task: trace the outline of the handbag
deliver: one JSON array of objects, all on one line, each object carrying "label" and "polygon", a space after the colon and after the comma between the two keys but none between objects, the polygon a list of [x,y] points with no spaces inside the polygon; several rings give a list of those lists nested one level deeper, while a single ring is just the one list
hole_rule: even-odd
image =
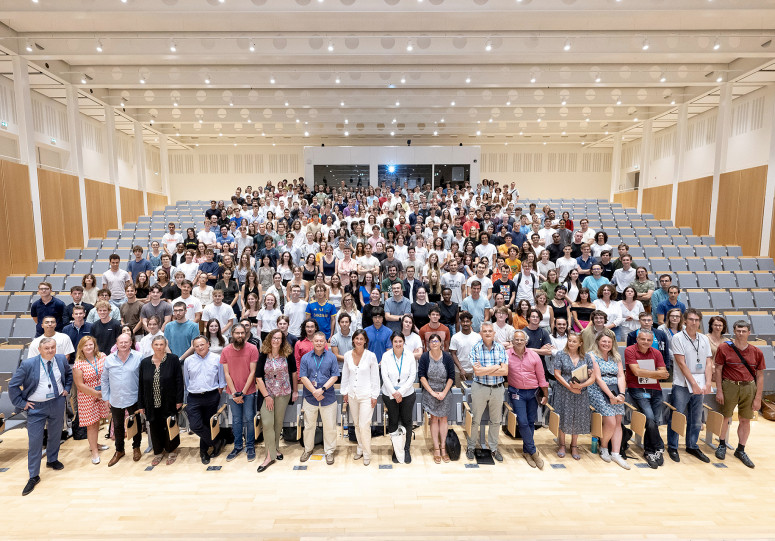
[{"label": "handbag", "polygon": [[461,443],[459,438],[457,434],[454,430],[450,428],[447,433],[445,443],[447,454],[451,460],[455,461],[459,460],[461,453]]},{"label": "handbag", "polygon": [[775,421],[775,395],[768,395],[763,397],[761,403],[761,410],[762,416],[766,419],[771,421]]}]

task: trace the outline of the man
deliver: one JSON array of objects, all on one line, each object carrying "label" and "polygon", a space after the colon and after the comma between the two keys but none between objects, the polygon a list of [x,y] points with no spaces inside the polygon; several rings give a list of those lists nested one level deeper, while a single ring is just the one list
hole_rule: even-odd
[{"label": "man", "polygon": [[[274,239],[268,235],[264,237],[264,243],[262,248],[258,252],[257,257],[263,260],[264,257],[268,257],[270,260],[270,266],[276,269],[278,258],[279,260],[279,254],[277,250],[274,246]],[[243,253],[240,250],[239,254]]]},{"label": "man", "polygon": [[624,289],[635,281],[636,275],[636,270],[632,266],[632,257],[628,254],[626,254],[620,258],[622,264],[622,268],[618,269],[613,272],[613,277],[610,282],[615,285],[618,293],[621,295],[624,291]]},{"label": "man", "polygon": [[52,295],[52,285],[47,282],[41,282],[38,287],[38,295],[41,297],[32,304],[30,314],[36,325],[36,337],[43,334],[42,320],[45,316],[50,315],[54,317],[57,323],[56,330],[60,332],[63,328],[64,314],[66,306],[63,302]]},{"label": "man", "polygon": [[[662,418],[662,389],[659,381],[667,379],[669,374],[661,355],[657,350],[651,347],[653,333],[649,330],[638,333],[637,344],[626,347],[624,357],[627,392],[639,411],[646,416],[646,423],[643,443],[645,460],[652,469],[656,469],[663,464],[662,454],[664,450],[664,444],[659,432],[659,425]],[[674,453],[677,459],[677,450],[668,448],[668,452],[672,459]]]},{"label": "man", "polygon": [[205,217],[209,220],[210,220],[212,216],[217,216],[216,217],[220,215],[220,212],[218,208],[217,210],[217,201],[215,200],[211,200],[210,203],[210,208],[205,211]]},{"label": "man", "polygon": [[500,278],[493,282],[493,297],[499,293],[503,294],[504,298],[505,306],[511,309],[513,307],[516,297],[517,287],[513,280],[509,279],[510,271],[510,266],[504,263],[500,266],[501,272]]},{"label": "man", "polygon": [[63,326],[65,326],[73,320],[73,311],[76,306],[79,306],[84,309],[84,313],[86,314],[93,309],[93,305],[83,302],[83,287],[79,285],[71,287],[70,294],[73,301],[72,303],[66,306],[62,319],[63,321]]},{"label": "man", "polygon": [[[247,330],[241,325],[236,325],[232,331],[232,343],[226,346],[221,353],[220,363],[223,367],[225,380],[230,394],[229,405],[232,417],[232,430],[234,437],[234,446],[232,450],[227,456],[226,461],[232,461],[247,447],[246,454],[248,463],[255,460],[255,440],[254,417],[256,411],[256,393],[255,374],[258,357],[258,350],[255,346],[247,342]],[[246,431],[246,437],[243,441],[243,423]]]},{"label": "man", "polygon": [[475,249],[475,253],[480,259],[486,257],[490,263],[490,267],[494,269],[495,267],[495,257],[497,254],[497,248],[489,242],[490,233],[482,233],[480,236],[480,244]]},{"label": "man", "polygon": [[472,329],[472,324],[473,316],[468,312],[464,311],[459,314],[460,331],[455,333],[451,338],[449,347],[452,358],[456,368],[456,378],[455,385],[459,387],[460,381],[467,381],[473,379],[473,365],[471,359],[471,352],[473,347],[482,340],[481,335]]},{"label": "man", "polygon": [[289,334],[298,339],[301,335],[301,324],[305,321],[306,317],[308,303],[300,299],[301,290],[299,285],[293,285],[291,288],[291,299],[285,303],[284,314],[289,318]]},{"label": "man", "polygon": [[419,330],[419,335],[426,351],[430,349],[429,342],[429,337],[433,334],[437,334],[442,338],[443,348],[444,351],[448,351],[450,347],[451,334],[447,326],[440,322],[441,312],[437,305],[433,304],[428,312],[430,321],[421,328]]},{"label": "man", "polygon": [[193,286],[192,282],[184,278],[180,285],[181,295],[172,301],[173,306],[178,303],[183,303],[186,307],[186,319],[195,323],[198,325],[202,315],[203,308],[200,300],[192,296]]},{"label": "man", "polygon": [[120,307],[121,320],[123,325],[129,325],[132,329],[133,334],[137,334],[141,333],[142,327],[142,323],[140,314],[143,304],[136,296],[136,290],[133,284],[130,282],[125,289],[126,300]]},{"label": "man", "polygon": [[657,318],[660,325],[666,322],[666,315],[669,310],[676,308],[680,309],[682,316],[686,309],[686,305],[678,300],[680,289],[678,286],[671,285],[668,289],[668,298],[660,303],[656,309]]},{"label": "man", "polygon": [[394,332],[401,332],[402,327],[401,320],[404,315],[411,314],[411,303],[403,295],[403,286],[401,281],[391,284],[392,297],[386,300],[384,304],[385,318],[387,321],[387,326]]},{"label": "man", "polygon": [[[663,301],[669,300],[669,289],[672,285],[672,278],[670,274],[663,274],[659,276],[659,288],[655,289],[651,296],[650,302],[652,309],[652,314],[656,316],[657,309]],[[682,302],[680,292],[677,301]]]},{"label": "man", "polygon": [[590,323],[582,332],[580,336],[583,342],[585,351],[591,351],[591,349],[595,343],[596,336],[601,332],[613,340],[613,349],[618,349],[618,346],[614,331],[606,326],[607,318],[607,314],[600,310],[594,310],[590,316]]},{"label": "man", "polygon": [[343,363],[345,354],[353,349],[352,343],[351,316],[345,312],[341,312],[338,318],[338,326],[336,334],[333,335],[330,341],[331,352],[336,356],[337,361],[340,365],[340,370]]},{"label": "man", "polygon": [[300,371],[300,381],[304,387],[302,409],[304,416],[304,451],[300,458],[300,462],[306,462],[310,457],[314,448],[316,427],[319,413],[323,426],[324,451],[327,465],[333,465],[337,434],[336,426],[337,404],[334,387],[340,373],[336,357],[332,352],[326,350],[326,336],[321,332],[317,332],[313,337],[314,349],[303,356],[301,360]]},{"label": "man", "polygon": [[404,268],[401,262],[394,257],[395,249],[391,244],[386,247],[386,258],[380,263],[381,275],[384,276],[389,275],[390,266],[396,266],[396,274],[399,280],[404,276]]},{"label": "man", "polygon": [[28,450],[28,467],[29,479],[21,494],[25,496],[32,492],[40,480],[39,474],[42,455],[44,431],[47,429],[46,453],[47,457],[46,467],[59,471],[65,468],[58,458],[64,419],[65,402],[73,384],[72,371],[64,356],[56,354],[56,341],[52,338],[44,337],[39,344],[40,354],[22,361],[9,382],[9,398],[17,411],[27,410]]},{"label": "man", "polygon": [[473,418],[471,430],[467,443],[466,457],[470,460],[475,460],[475,446],[480,439],[479,430],[482,415],[486,407],[489,411],[488,444],[489,450],[495,460],[502,462],[503,458],[498,449],[499,436],[504,396],[503,382],[508,373],[508,360],[504,347],[494,340],[495,333],[492,323],[486,322],[481,325],[481,340],[472,348],[471,355],[474,376],[471,388],[471,413]]},{"label": "man", "polygon": [[[105,361],[101,377],[101,385],[102,399],[109,402],[115,438],[115,452],[107,467],[112,467],[125,456],[125,416],[127,412],[132,417],[138,409],[139,373],[141,358],[140,353],[132,349],[130,336],[126,334],[121,334],[116,341],[117,351],[109,355]],[[138,430],[132,441],[133,453],[133,461],[138,462],[141,457],[140,447],[142,434],[142,430]]]},{"label": "man", "polygon": [[202,315],[202,321],[205,329],[211,319],[217,319],[220,325],[222,334],[229,337],[231,331],[232,325],[234,325],[236,317],[233,309],[230,305],[223,303],[224,297],[224,291],[220,289],[214,289],[212,293],[212,298],[213,302],[207,305],[204,309]]},{"label": "man", "polygon": [[[685,440],[687,453],[706,463],[710,461],[699,449],[698,443],[702,422],[704,395],[711,393],[712,373],[712,352],[709,339],[699,332],[701,321],[701,314],[695,309],[689,308],[684,315],[685,327],[683,331],[674,335],[671,343],[675,364],[670,402],[677,412],[682,413],[686,416],[686,429]],[[668,455],[676,462],[680,460],[678,453],[679,435],[673,431],[670,418],[668,425]]]},{"label": "man", "polygon": [[[194,353],[186,359],[183,365],[183,375],[186,389],[188,390],[186,411],[190,428],[200,439],[200,459],[203,464],[208,465],[211,458],[217,457],[226,443],[221,433],[213,441],[209,421],[217,411],[222,391],[226,386],[226,382],[219,356],[209,351],[209,341],[201,335],[193,340]],[[208,454],[211,446],[213,450],[212,455]]]},{"label": "man", "polygon": [[482,287],[478,280],[473,280],[468,284],[468,288],[470,295],[464,299],[461,305],[461,310],[472,314],[472,327],[475,332],[479,332],[482,324],[490,319],[489,300],[480,295]]},{"label": "man", "polygon": [[456,258],[452,258],[448,264],[449,271],[441,275],[441,283],[442,287],[449,288],[452,294],[451,297],[452,302],[460,304],[467,295],[466,281],[464,273],[458,272],[459,266]]},{"label": "man", "polygon": [[406,277],[403,281],[403,288],[410,303],[416,302],[416,293],[419,288],[423,286],[423,282],[416,278],[415,273],[415,268],[412,264],[406,267]]},{"label": "man", "polygon": [[539,402],[536,397],[539,387],[542,394],[540,403],[542,407],[548,403],[549,389],[545,376],[545,369],[541,359],[535,351],[527,347],[528,337],[524,330],[515,330],[512,340],[512,347],[508,353],[508,362],[507,366],[509,399],[514,413],[517,418],[520,435],[523,441],[523,457],[531,468],[543,469],[544,463],[534,443],[534,435]]},{"label": "man", "polygon": [[368,338],[368,350],[375,354],[378,362],[380,362],[385,352],[392,348],[391,340],[392,332],[388,327],[383,326],[384,317],[385,313],[383,308],[380,306],[373,310],[371,314],[372,320],[372,325],[368,326],[364,329]]},{"label": "man", "polygon": [[467,290],[470,294],[470,290],[474,281],[478,281],[480,284],[480,290],[482,297],[485,297],[489,304],[493,295],[493,284],[491,279],[487,276],[485,274],[487,270],[487,265],[483,262],[480,261],[476,266],[475,274],[469,278],[466,284]]},{"label": "man", "polygon": [[216,248],[220,250],[224,249],[224,245],[234,243],[235,240],[233,234],[229,233],[229,229],[225,224],[219,228],[219,232],[216,236]]},{"label": "man", "polygon": [[522,300],[527,300],[533,305],[535,293],[539,287],[539,279],[537,273],[533,271],[533,264],[526,260],[522,265],[519,273],[513,279],[516,289],[516,297],[514,301],[515,304]]},{"label": "man", "polygon": [[319,284],[314,287],[315,297],[315,302],[307,304],[306,311],[307,316],[313,319],[317,322],[320,331],[323,332],[328,341],[336,324],[336,308],[326,300],[326,286]]},{"label": "man", "polygon": [[164,330],[172,318],[173,309],[171,304],[162,300],[162,286],[155,284],[149,289],[149,301],[144,304],[140,312],[141,322],[143,328],[146,333],[149,333],[147,324],[150,317],[157,316],[162,323],[159,329]]},{"label": "man", "polygon": [[39,345],[43,339],[50,338],[54,340],[56,344],[56,354],[65,356],[67,358],[76,351],[68,335],[56,331],[57,321],[53,315],[48,315],[43,318],[42,324],[43,330],[43,334],[32,341],[29,347],[27,359],[39,355]]},{"label": "man", "polygon": [[642,331],[653,331],[652,347],[659,351],[670,372],[671,368],[669,360],[670,358],[670,341],[665,332],[659,329],[653,328],[653,318],[651,314],[646,312],[640,312],[639,317],[640,328],[627,334],[626,345],[629,346],[636,344],[638,334]]},{"label": "man", "polygon": [[164,335],[168,342],[168,349],[182,361],[186,352],[191,346],[192,340],[199,335],[199,329],[197,324],[191,321],[186,319],[186,307],[184,302],[175,302],[172,307],[173,315],[173,321],[166,325],[164,331]]},{"label": "man", "polygon": [[[571,248],[571,256],[574,258],[579,258],[582,254],[582,248],[585,243],[582,241],[583,235],[580,231],[576,231],[573,235],[573,239],[570,244]],[[588,272],[584,273],[588,275]]]},{"label": "man", "polygon": [[205,219],[203,224],[203,228],[197,234],[197,240],[205,244],[206,248],[213,249],[216,244],[216,237],[215,233],[211,229],[211,222],[209,219]]},{"label": "man", "polygon": [[565,245],[561,241],[560,232],[554,231],[551,235],[551,242],[547,244],[546,249],[550,255],[549,260],[556,264],[557,260],[563,256],[563,250]]},{"label": "man", "polygon": [[615,270],[623,268],[622,258],[625,254],[629,256],[629,246],[625,243],[620,243],[617,249],[619,257],[613,261],[613,265]]},{"label": "man", "polygon": [[764,355],[760,349],[747,343],[750,333],[750,324],[744,320],[737,320],[733,326],[734,339],[719,346],[716,354],[715,363],[716,400],[721,406],[721,412],[724,417],[716,455],[719,460],[724,460],[726,452],[726,438],[732,416],[736,406],[738,414],[738,446],[733,455],[748,467],[755,468],[754,464],[745,452],[745,448],[750,432],[750,422],[753,417],[753,413],[761,408],[765,364]]},{"label": "man", "polygon": [[539,310],[533,308],[528,311],[528,325],[523,329],[526,337],[526,347],[531,350],[539,356],[545,369],[545,378],[554,380],[554,376],[549,374],[547,360],[547,356],[552,355],[552,344],[550,336],[547,330],[539,326],[543,316]]},{"label": "man", "polygon": [[91,334],[96,340],[99,351],[107,354],[116,343],[117,339],[121,333],[121,325],[120,321],[111,317],[110,309],[111,305],[106,300],[99,300],[96,304],[94,310],[97,314],[98,318],[92,325]]},{"label": "man", "polygon": [[111,293],[111,302],[114,306],[119,307],[126,301],[126,295],[125,290],[126,286],[132,284],[131,278],[128,272],[120,269],[120,256],[113,254],[109,258],[110,268],[102,274],[102,289],[108,289]]},{"label": "man", "polygon": [[76,350],[78,345],[83,337],[91,335],[92,324],[85,322],[85,311],[83,306],[74,306],[72,313],[72,319],[70,323],[64,327],[63,332],[70,340],[74,351]]},{"label": "man", "polygon": [[132,250],[135,257],[135,260],[127,262],[127,269],[132,281],[136,281],[139,274],[144,273],[150,278],[153,271],[153,267],[148,259],[143,259],[143,248],[140,246],[134,246]]},{"label": "man", "polygon": [[180,233],[176,233],[175,228],[175,224],[171,222],[168,225],[168,232],[163,235],[162,240],[162,246],[165,253],[172,257],[176,250],[177,244],[183,242],[183,238]]},{"label": "man", "polygon": [[392,291],[392,285],[397,284],[401,285],[403,291],[403,282],[400,277],[398,273],[398,267],[394,265],[390,265],[387,269],[387,273],[381,283],[381,288],[384,293],[384,299],[387,300],[390,298]]},{"label": "man", "polygon": [[254,240],[252,236],[248,235],[247,230],[247,226],[243,225],[239,227],[237,236],[236,236],[235,240],[237,247],[237,253],[242,254],[243,250],[247,247],[253,247]]},{"label": "man", "polygon": [[205,251],[205,261],[199,264],[199,272],[205,274],[207,277],[207,285],[214,286],[216,285],[218,279],[219,269],[218,263],[214,261],[214,251],[208,247]]},{"label": "man", "polygon": [[585,243],[590,243],[594,242],[595,234],[595,230],[589,227],[589,222],[587,218],[582,218],[579,223],[580,223],[580,231],[582,235],[582,241]]}]

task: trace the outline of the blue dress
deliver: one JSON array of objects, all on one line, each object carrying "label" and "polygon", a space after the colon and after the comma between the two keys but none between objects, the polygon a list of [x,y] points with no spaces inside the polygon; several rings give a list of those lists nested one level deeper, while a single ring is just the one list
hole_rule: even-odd
[{"label": "blue dress", "polygon": [[[604,416],[624,415],[624,404],[611,404],[606,396],[596,382],[589,387],[589,396],[590,404],[594,407],[597,412]],[[588,353],[587,358],[595,362],[600,367],[601,376],[603,380],[612,392],[618,387],[618,371],[619,363],[613,356],[609,356],[609,360],[604,360],[600,357],[592,353]],[[624,393],[626,389],[619,389],[619,392]]]}]

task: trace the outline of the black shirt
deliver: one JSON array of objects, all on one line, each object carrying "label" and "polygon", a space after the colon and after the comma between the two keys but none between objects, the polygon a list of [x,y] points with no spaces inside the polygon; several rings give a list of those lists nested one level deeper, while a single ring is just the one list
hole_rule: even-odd
[{"label": "black shirt", "polygon": [[[547,344],[551,344],[550,334],[545,329],[540,327],[536,330],[532,330],[528,327],[521,329],[526,333],[528,338],[526,348],[539,349]],[[554,380],[554,376],[548,371],[546,356],[540,355],[544,369],[546,378]]]},{"label": "black shirt", "polygon": [[571,257],[576,258],[580,257],[582,255],[581,252],[581,244],[571,243],[570,245],[572,248],[571,253]]},{"label": "black shirt", "polygon": [[439,302],[437,305],[440,311],[440,323],[447,325],[455,325],[457,321],[457,316],[459,312],[459,305],[453,302],[448,305],[443,302]]},{"label": "black shirt", "polygon": [[550,253],[549,260],[554,263],[561,257],[563,257],[563,250],[564,246],[561,242],[556,244],[552,243],[545,248]]},{"label": "black shirt", "polygon": [[117,339],[121,333],[121,324],[119,320],[112,319],[106,323],[103,323],[99,319],[92,324],[91,334],[96,340],[99,351],[105,353],[106,355],[110,353],[111,348],[115,345]]},{"label": "black shirt", "polygon": [[497,293],[501,293],[504,295],[504,299],[506,306],[510,306],[510,302],[512,293],[516,294],[517,289],[515,283],[511,280],[504,280],[501,278],[493,283],[493,298]]}]

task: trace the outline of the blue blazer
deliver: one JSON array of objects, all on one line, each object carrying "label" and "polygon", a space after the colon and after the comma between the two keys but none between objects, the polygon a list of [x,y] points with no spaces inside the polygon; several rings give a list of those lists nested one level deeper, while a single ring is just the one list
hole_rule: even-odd
[{"label": "blue blazer", "polygon": [[[9,385],[9,396],[13,404],[19,411],[24,409],[29,396],[34,392],[39,382],[39,375],[41,356],[37,356],[23,360],[11,379]],[[54,358],[63,377],[65,389],[69,394],[73,384],[73,379],[72,370],[64,355],[56,354]]]}]

